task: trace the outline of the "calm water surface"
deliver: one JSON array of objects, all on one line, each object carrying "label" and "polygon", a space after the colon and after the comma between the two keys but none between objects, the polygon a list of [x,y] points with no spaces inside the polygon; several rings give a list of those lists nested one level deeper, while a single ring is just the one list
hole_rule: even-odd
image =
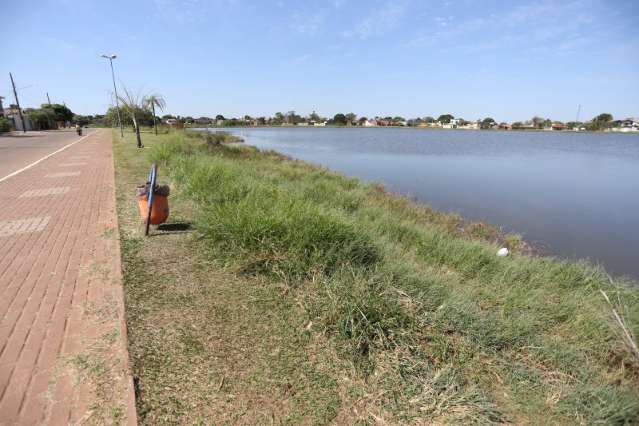
[{"label": "calm water surface", "polygon": [[586,258],[603,265],[613,274],[639,277],[639,135],[535,132],[448,131],[410,129],[258,128],[254,129],[233,129],[232,132],[245,138],[246,142],[262,149],[272,149],[287,155],[370,181],[382,182],[391,190],[413,197],[440,210],[459,213],[468,218],[486,221],[500,226],[505,230],[520,233],[527,240],[543,247],[547,253],[567,258]]}]

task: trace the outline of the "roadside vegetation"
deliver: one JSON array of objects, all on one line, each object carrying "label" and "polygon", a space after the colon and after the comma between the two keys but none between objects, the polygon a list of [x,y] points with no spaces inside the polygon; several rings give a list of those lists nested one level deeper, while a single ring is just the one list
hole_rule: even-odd
[{"label": "roadside vegetation", "polygon": [[[114,134],[127,316],[132,361],[138,389],[138,408],[141,424],[205,422],[316,424],[439,423],[630,424],[639,422],[639,357],[632,346],[639,328],[639,288],[635,282],[613,279],[595,266],[531,256],[517,236],[503,236],[493,227],[444,214],[386,192],[383,188],[251,147],[225,144],[227,137],[173,131],[158,135],[145,133],[145,151],[136,151],[134,133]],[[133,188],[144,181],[152,160],[158,163],[161,177],[172,185],[170,224],[143,238]],[[513,254],[502,259],[494,254],[505,244]]]},{"label": "roadside vegetation", "polygon": [[0,133],[2,133],[9,132],[11,129],[10,123],[6,118],[2,117],[0,117]]}]

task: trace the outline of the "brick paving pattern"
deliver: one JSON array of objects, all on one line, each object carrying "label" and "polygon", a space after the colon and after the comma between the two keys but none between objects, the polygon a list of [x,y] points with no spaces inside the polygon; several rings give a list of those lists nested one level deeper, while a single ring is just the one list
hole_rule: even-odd
[{"label": "brick paving pattern", "polygon": [[74,145],[50,157],[31,168],[0,183],[0,424],[136,424],[133,386],[128,363],[115,198],[111,131],[98,129]]}]

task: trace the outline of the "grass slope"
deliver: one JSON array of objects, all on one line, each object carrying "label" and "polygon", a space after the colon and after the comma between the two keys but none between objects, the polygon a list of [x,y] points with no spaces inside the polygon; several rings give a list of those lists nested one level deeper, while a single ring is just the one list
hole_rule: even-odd
[{"label": "grass slope", "polygon": [[[607,274],[588,265],[526,255],[516,237],[503,238],[489,225],[467,223],[385,192],[382,188],[250,147],[217,145],[179,131],[157,136],[145,134],[145,151],[136,151],[131,134],[116,142],[117,178],[131,354],[140,389],[138,403],[142,423],[218,421],[246,423],[414,423],[636,423],[639,418],[639,363],[625,343],[600,290],[608,294],[635,334],[639,328],[639,291],[629,282],[612,283]],[[151,159],[173,186],[171,221],[194,222],[194,232],[175,233],[159,231],[149,239],[141,237],[133,192],[134,185],[143,182]],[[516,252],[507,258],[495,257],[498,239]]]}]

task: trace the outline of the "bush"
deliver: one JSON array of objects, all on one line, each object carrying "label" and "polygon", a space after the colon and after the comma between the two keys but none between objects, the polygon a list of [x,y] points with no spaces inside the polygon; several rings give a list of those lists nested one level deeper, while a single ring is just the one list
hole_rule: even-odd
[{"label": "bush", "polygon": [[0,133],[9,132],[11,129],[10,121],[3,117],[0,117]]},{"label": "bush", "polygon": [[206,133],[205,138],[207,143],[207,147],[210,149],[217,147],[224,143],[231,143],[242,142],[244,140],[227,132],[216,132],[214,133]]}]

